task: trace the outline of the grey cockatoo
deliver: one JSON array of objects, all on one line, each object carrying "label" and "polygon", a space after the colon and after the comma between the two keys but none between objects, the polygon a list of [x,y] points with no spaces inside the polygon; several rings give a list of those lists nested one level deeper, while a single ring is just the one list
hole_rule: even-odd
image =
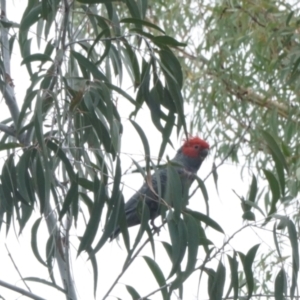
[{"label": "grey cockatoo", "polygon": [[[167,168],[161,168],[154,172],[151,177],[150,184],[146,182],[143,185],[125,204],[125,214],[128,227],[134,226],[141,223],[140,216],[137,209],[138,205],[141,201],[145,201],[149,210],[151,223],[154,227],[153,221],[159,214],[162,201],[166,191],[168,176]],[[185,141],[182,147],[177,152],[175,156],[171,161],[180,178],[183,187],[182,191],[188,192],[188,189],[193,181],[196,174],[208,153],[209,147],[208,143],[198,137],[191,137]],[[118,226],[111,235],[111,240],[118,236],[120,229]]]}]

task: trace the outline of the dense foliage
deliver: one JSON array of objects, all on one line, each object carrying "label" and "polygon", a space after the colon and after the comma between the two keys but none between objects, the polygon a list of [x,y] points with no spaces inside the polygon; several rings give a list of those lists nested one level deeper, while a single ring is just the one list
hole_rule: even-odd
[{"label": "dense foliage", "polygon": [[[175,294],[182,298],[184,294],[185,282],[192,274],[204,282],[209,299],[238,299],[241,295],[248,299],[256,295],[279,299],[296,296],[299,267],[298,235],[299,229],[299,213],[298,194],[300,175],[299,150],[299,87],[300,83],[299,12],[296,4],[271,1],[160,1],[134,0],[115,1],[103,0],[29,0],[19,23],[9,21],[6,0],[1,0],[1,91],[11,117],[2,116],[0,150],[8,152],[1,167],[0,204],[0,228],[11,236],[13,224],[19,235],[31,221],[31,247],[36,259],[48,270],[51,281],[41,280],[34,274],[29,280],[49,285],[61,291],[67,299],[77,299],[70,266],[70,238],[79,255],[88,255],[94,274],[94,294],[100,293],[105,299],[111,293],[118,281],[145,247],[151,248],[153,256],[142,256],[160,287],[152,292],[159,293],[164,300]],[[174,204],[174,208],[167,206],[165,216],[170,239],[161,243],[171,262],[171,269],[165,269],[155,261],[156,245],[148,221],[148,211],[143,211],[143,222],[136,237],[129,235],[124,218],[124,198],[122,192],[122,153],[124,117],[136,131],[144,147],[144,164],[133,160],[134,169],[147,179],[151,170],[159,167],[172,134],[187,136],[193,132],[201,132],[204,137],[209,136],[215,158],[211,174],[218,190],[218,170],[228,159],[243,168],[241,174],[250,174],[251,183],[244,195],[237,195],[243,210],[240,216],[246,223],[238,232],[248,227],[270,230],[271,250],[258,256],[260,244],[255,243],[245,254],[230,247],[232,236],[228,237],[222,228],[209,214],[209,195],[204,182],[198,177],[196,187],[200,189],[207,209],[205,213],[189,209],[181,210]],[[120,225],[127,255],[122,270],[111,287],[98,286],[98,256],[116,225]],[[16,97],[11,62],[18,47],[29,79],[26,94]],[[145,132],[145,124],[137,122],[140,112],[146,108],[157,134],[162,140],[156,162],[151,155],[151,142]],[[41,223],[47,224],[46,260],[39,252],[38,232]],[[176,179],[172,176],[165,203],[179,203]],[[223,246],[217,247],[209,234],[213,230],[225,235]],[[131,299],[140,299],[137,286],[126,286]],[[41,299],[33,293],[25,290],[17,291],[34,299]],[[70,231],[75,228],[83,234],[71,238]],[[14,287],[0,280],[1,285],[16,291]],[[124,107],[129,108],[128,115],[124,116]],[[55,268],[59,268],[60,282]],[[172,166],[167,164],[169,169],[172,175]],[[39,217],[34,211],[39,208]]]}]

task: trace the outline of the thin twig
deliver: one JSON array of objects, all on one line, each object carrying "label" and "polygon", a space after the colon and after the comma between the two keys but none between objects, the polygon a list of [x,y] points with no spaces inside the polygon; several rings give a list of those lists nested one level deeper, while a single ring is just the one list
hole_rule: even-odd
[{"label": "thin twig", "polygon": [[31,292],[31,289],[30,288],[27,284],[23,278],[23,277],[20,272],[18,268],[18,267],[14,261],[14,259],[13,259],[11,254],[6,244],[5,245],[6,249],[8,253],[8,255],[14,266],[14,267],[19,275],[22,281],[29,291]]},{"label": "thin twig", "polygon": [[117,277],[111,286],[108,290],[106,294],[104,295],[103,300],[105,300],[108,296],[109,294],[118,282],[120,278],[124,275],[125,272],[137,256],[150,240],[150,238],[148,238],[141,246],[137,251],[127,263],[124,267],[121,272]]},{"label": "thin twig", "polygon": [[153,291],[147,295],[143,297],[137,299],[137,300],[141,300],[148,299],[149,296],[151,296],[156,293],[162,290],[163,289],[164,289],[171,285],[171,283],[169,283],[165,285],[161,287],[160,287],[157,289]]},{"label": "thin twig", "polygon": [[[129,35],[124,35],[115,37],[105,38],[100,39],[99,42],[106,41],[110,41],[121,40],[128,37],[137,36],[137,34],[127,34]],[[96,39],[91,39],[87,38],[89,39],[84,39],[68,42],[70,43],[66,44],[66,48],[70,46],[71,45],[83,42],[94,42],[95,40]]]},{"label": "thin twig", "polygon": [[[124,275],[125,272],[141,251],[147,244],[150,240],[150,238],[147,238],[146,240],[132,257],[123,268],[121,272],[117,277],[105,295],[104,294],[103,300],[105,300],[108,296],[109,294],[118,282],[120,278]],[[158,231],[164,226],[165,222],[164,222],[159,226],[157,227],[156,232],[160,232]]]},{"label": "thin twig", "polygon": [[[211,257],[206,256],[204,261],[199,267],[195,268],[193,272],[197,271],[195,270],[200,270],[201,272],[200,276],[202,276],[202,273],[205,267],[206,263],[207,263],[213,259],[224,249],[226,245],[228,245],[231,240],[240,232],[245,229],[245,228],[250,226],[250,224],[246,224],[238,230],[232,234],[222,246],[222,247],[217,250]],[[199,298],[199,284],[198,282],[198,287],[197,298]]]}]

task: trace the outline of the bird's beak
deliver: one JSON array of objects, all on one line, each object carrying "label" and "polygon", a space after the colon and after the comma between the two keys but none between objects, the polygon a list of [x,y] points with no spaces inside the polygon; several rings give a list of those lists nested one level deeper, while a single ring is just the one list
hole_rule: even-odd
[{"label": "bird's beak", "polygon": [[208,149],[203,149],[202,151],[201,149],[200,156],[200,157],[204,159],[207,155],[208,155],[209,151]]}]

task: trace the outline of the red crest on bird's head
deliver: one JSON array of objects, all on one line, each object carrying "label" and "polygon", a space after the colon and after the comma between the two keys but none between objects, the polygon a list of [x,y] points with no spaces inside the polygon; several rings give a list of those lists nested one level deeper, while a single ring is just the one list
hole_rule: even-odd
[{"label": "red crest on bird's head", "polygon": [[188,139],[184,141],[184,143],[182,147],[182,153],[190,157],[198,157],[200,152],[205,149],[209,149],[210,148],[208,143],[198,137],[189,137]]}]

